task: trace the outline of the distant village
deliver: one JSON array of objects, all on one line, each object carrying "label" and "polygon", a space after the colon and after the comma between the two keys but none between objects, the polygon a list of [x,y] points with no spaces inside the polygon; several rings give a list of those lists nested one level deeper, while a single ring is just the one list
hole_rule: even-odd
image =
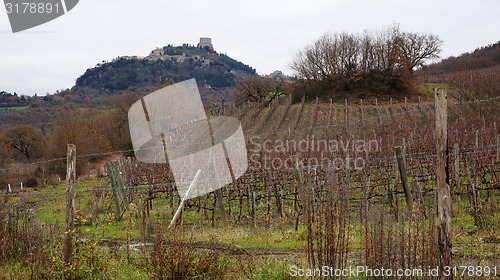
[{"label": "distant village", "polygon": [[[123,59],[127,59],[146,60],[154,61],[158,59],[165,60],[175,60],[181,62],[187,59],[189,57],[185,54],[173,55],[166,54],[163,47],[158,47],[151,51],[151,53],[147,56],[139,56],[135,55],[131,56],[119,56],[112,61]],[[198,44],[197,43],[197,48],[208,50],[213,52],[214,48],[212,43],[212,39],[208,37],[201,37]],[[195,55],[194,57],[199,59],[203,59],[200,55]],[[206,63],[210,63],[210,60],[206,59]]]}]

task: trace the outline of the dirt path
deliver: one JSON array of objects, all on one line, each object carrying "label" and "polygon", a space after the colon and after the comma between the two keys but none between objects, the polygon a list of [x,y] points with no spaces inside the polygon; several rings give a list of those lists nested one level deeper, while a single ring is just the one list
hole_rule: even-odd
[{"label": "dirt path", "polygon": [[263,259],[273,258],[275,259],[292,263],[303,263],[306,259],[306,255],[303,249],[298,249],[269,248],[246,248],[235,245],[215,242],[209,242],[201,241],[199,242],[194,242],[193,244],[195,248],[199,249],[212,250],[232,256],[236,256],[256,258]]}]

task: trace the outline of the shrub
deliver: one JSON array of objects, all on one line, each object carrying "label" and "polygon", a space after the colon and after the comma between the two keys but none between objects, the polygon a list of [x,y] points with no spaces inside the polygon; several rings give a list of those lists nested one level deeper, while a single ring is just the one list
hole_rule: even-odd
[{"label": "shrub", "polygon": [[31,178],[27,179],[25,184],[27,188],[28,187],[34,188],[38,187],[39,183],[38,185],[38,180],[36,178],[30,177]]},{"label": "shrub", "polygon": [[177,232],[170,238],[165,238],[162,233],[162,227],[160,223],[155,232],[155,236],[153,249],[151,252],[152,272],[155,279],[190,279],[194,278],[205,279],[223,279],[227,269],[227,264],[223,262],[223,258],[218,252],[197,251],[191,243],[187,242],[182,238],[183,232]]}]

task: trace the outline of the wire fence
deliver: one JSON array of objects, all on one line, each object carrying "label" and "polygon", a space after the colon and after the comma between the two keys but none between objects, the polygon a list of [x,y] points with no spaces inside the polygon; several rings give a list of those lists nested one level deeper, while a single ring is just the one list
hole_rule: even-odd
[{"label": "wire fence", "polygon": [[[366,116],[364,120],[368,123],[371,120],[385,120],[389,121],[399,116],[406,117],[415,116],[422,117],[421,114],[428,112],[434,113],[434,106],[427,106],[403,105],[399,105],[406,108],[410,106],[412,110],[403,110],[399,113],[387,112],[380,118],[376,115]],[[340,123],[328,124],[315,123],[314,125],[305,127],[293,127],[293,133],[297,134],[303,131],[312,131],[324,129],[334,129],[332,128],[344,129],[350,126],[354,126],[362,122],[362,120],[358,118],[357,120],[350,118],[344,123],[337,119]],[[0,171],[6,171],[28,166],[35,166],[47,163],[66,161],[66,157],[59,157],[61,158],[56,158],[34,161],[29,163],[13,164],[6,167],[1,167]],[[500,96],[477,100],[463,101],[449,104],[451,111],[455,106],[460,109],[460,106],[470,106],[470,104],[479,103],[488,103],[492,101],[500,100]],[[116,154],[133,153],[134,149],[129,149],[127,150],[119,150],[100,153],[94,153],[79,155],[76,158],[103,157]],[[268,132],[257,134],[250,134],[246,136],[247,138],[256,137],[264,139],[268,136],[280,136],[292,133],[291,127],[278,131]],[[342,109],[335,108],[336,110],[345,111],[355,111],[362,110],[363,106],[356,106],[350,105],[350,107]],[[196,144],[208,144],[212,142],[207,140],[207,142],[203,142],[189,143],[189,145]],[[427,140],[424,135],[420,137],[414,136],[415,140]],[[242,118],[244,121],[246,115],[251,115],[252,111],[244,111],[245,113]],[[491,120],[490,124],[496,123],[496,115],[495,118]],[[476,150],[480,147],[476,147],[472,148],[467,148]],[[333,113],[330,114],[330,118],[334,118]],[[253,124],[249,121],[248,127]],[[434,116],[428,116],[430,120]],[[329,109],[333,110],[331,105]],[[380,106],[384,108],[389,106]],[[453,132],[453,128],[449,130]]]},{"label": "wire fence", "polygon": [[[424,267],[438,264],[436,221],[436,156],[433,107],[430,103],[375,106],[337,106],[315,103],[302,105],[280,104],[239,113],[247,140],[249,168],[241,178],[223,188],[221,199],[212,193],[186,201],[184,212],[187,218],[181,222],[187,227],[221,227],[222,210],[230,224],[236,227],[270,230],[279,229],[283,236],[291,227],[305,236],[298,241],[306,248],[295,254],[309,264],[344,268],[353,262],[373,267]],[[450,104],[447,180],[451,190],[454,216],[462,220],[455,221],[454,262],[459,264],[490,266],[498,264],[500,238],[494,228],[498,226],[500,187],[500,142],[497,129],[499,97]],[[155,242],[151,238],[158,229],[154,220],[165,220],[171,217],[181,199],[177,193],[175,179],[168,164],[146,164],[121,157],[112,169],[108,164],[100,179],[79,181],[75,190],[78,213],[76,219],[80,235],[88,230],[98,236],[101,246],[126,246],[129,262],[148,262],[159,248],[143,250],[136,254],[129,253],[131,243],[147,247]],[[29,187],[25,179],[35,174],[42,177],[57,173],[61,177],[65,176],[66,158],[56,158],[29,163],[4,166],[0,171],[11,178],[8,186],[2,187],[0,194],[7,208],[15,205],[14,213],[32,215],[31,226],[41,222],[54,230],[62,228],[63,218],[61,211],[66,192],[60,183],[50,186]],[[129,150],[77,155],[77,164],[90,158],[101,159],[133,152]],[[401,145],[407,177],[403,177],[394,149]],[[403,180],[409,185],[413,210],[407,211],[408,195],[403,188]],[[109,223],[120,223],[124,228],[116,232],[109,230]],[[309,145],[305,148],[285,142],[298,144],[301,140]],[[482,234],[476,239],[466,237],[475,236],[479,230]],[[368,148],[371,140],[374,145],[373,149]],[[466,112],[467,118],[459,118]],[[43,214],[54,210],[52,215]]]}]

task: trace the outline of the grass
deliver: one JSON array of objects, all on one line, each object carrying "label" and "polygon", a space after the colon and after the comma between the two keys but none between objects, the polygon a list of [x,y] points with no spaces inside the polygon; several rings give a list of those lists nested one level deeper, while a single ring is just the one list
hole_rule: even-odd
[{"label": "grass", "polygon": [[28,106],[15,106],[11,107],[0,107],[0,112],[3,111],[20,111],[25,110],[30,107]]},{"label": "grass", "polygon": [[434,98],[434,92],[436,88],[449,88],[450,86],[449,84],[445,83],[420,83],[418,89],[424,100],[427,99],[433,100]]},{"label": "grass", "polygon": [[451,84],[442,82],[440,83],[421,83],[418,88],[418,90],[422,96],[424,100],[434,100],[434,92],[435,88],[447,88],[452,97],[458,98],[459,95],[461,99],[467,100],[471,100],[477,98],[476,94],[472,91],[468,90],[459,89],[455,86]]},{"label": "grass", "polygon": [[[226,230],[221,230],[220,225],[213,227],[207,222],[203,212],[191,211],[185,211],[183,218],[185,222],[185,227],[190,229],[189,234],[193,241],[206,241],[217,242],[251,248],[282,249],[300,249],[304,248],[305,231],[302,226],[297,232],[291,228],[279,228],[275,227],[271,229],[259,228],[253,229],[246,226],[230,227]],[[107,211],[99,214],[89,223],[89,213],[86,212],[88,203],[92,201],[92,191],[83,191],[103,184],[99,179],[91,180],[78,180],[75,189],[76,222],[78,231],[87,234],[110,240],[126,240],[125,217],[119,221],[115,219],[113,202],[110,208],[111,212]],[[40,197],[31,200],[39,205],[35,212],[35,218],[46,224],[54,225],[62,229],[65,223],[65,184],[59,184],[51,190],[49,204],[46,197]],[[159,219],[168,222],[174,209],[170,208],[170,202],[165,199],[156,199],[149,220],[155,224]],[[131,234],[132,240],[141,240],[141,219],[134,219]],[[81,225],[77,224],[79,220]]]},{"label": "grass", "polygon": [[[272,224],[270,228],[260,227],[254,229],[248,226],[231,226],[223,231],[219,222],[214,228],[207,220],[204,213],[190,210],[185,212],[183,217],[185,226],[194,241],[207,241],[224,243],[249,248],[282,249],[303,249],[305,244],[305,230],[302,225],[296,232],[291,225],[287,226]],[[117,221],[114,216],[114,202],[110,203],[105,197],[109,207],[94,217],[91,222],[85,223],[90,220],[88,210],[95,201],[91,191],[84,191],[93,188],[103,187],[106,179],[94,179],[92,180],[78,180],[76,185],[75,204],[78,211],[77,220],[82,219],[81,223],[78,227],[79,231],[105,239],[122,240],[126,239],[125,224],[125,216],[121,221]],[[500,213],[494,209],[485,209],[491,212],[491,216],[486,213],[490,226],[485,228],[475,225],[469,200],[463,197],[453,199],[453,217],[452,221],[454,232],[454,241],[459,244],[477,243],[478,239],[487,240],[495,240],[499,237],[495,233],[494,229],[500,219]],[[54,225],[63,228],[65,219],[65,185],[61,184],[51,189],[49,195],[32,198],[27,194],[28,199],[21,200],[36,204],[35,218],[44,223]],[[167,223],[175,210],[171,208],[170,203],[167,199],[156,199],[148,221],[156,223],[159,219]],[[361,244],[361,223],[354,223],[349,226],[353,244]],[[130,237],[134,240],[141,240],[141,229],[142,220],[134,218]],[[492,196],[492,204],[500,204],[500,196]],[[12,202],[21,202],[20,198],[13,197]],[[404,201],[400,201],[400,207],[404,207]]]},{"label": "grass", "polygon": [[[149,273],[144,264],[128,263],[124,254],[124,252],[118,252],[118,256],[114,255],[110,250],[100,249],[98,254],[105,263],[105,270],[104,275],[95,273],[89,275],[87,276],[93,275],[91,279],[102,279],[135,280],[150,279]],[[14,279],[28,279],[32,278],[32,272],[28,262],[9,262],[7,263],[3,263],[0,267],[0,274],[3,280],[7,275],[18,276]],[[138,252],[132,252],[133,259],[138,259]],[[59,279],[59,277],[49,278],[52,279]],[[56,267],[48,269],[54,269]]]},{"label": "grass", "polygon": [[260,228],[254,229],[247,227],[230,227],[222,231],[220,228],[207,228],[195,229],[193,232],[193,240],[198,241],[206,241],[217,242],[240,246],[245,248],[262,249],[304,249],[305,231],[304,227],[300,227],[298,231],[291,229],[264,229]]},{"label": "grass", "polygon": [[[192,242],[201,242],[210,246],[219,244],[244,248],[253,253],[263,254],[265,263],[257,263],[252,273],[254,279],[281,279],[288,276],[290,262],[285,260],[275,261],[265,254],[273,255],[273,252],[285,252],[301,255],[306,244],[306,231],[303,225],[296,232],[293,228],[293,223],[281,222],[276,216],[267,227],[261,218],[259,224],[253,229],[245,219],[239,225],[235,220],[237,215],[236,211],[229,217],[230,225],[227,229],[223,229],[216,212],[216,226],[211,225],[211,212],[197,211],[195,207],[185,211],[183,216],[184,238]],[[75,187],[75,204],[77,212],[76,223],[76,232],[78,236],[100,241],[105,240],[116,242],[118,250],[100,246],[98,251],[107,261],[107,268],[110,272],[110,277],[114,279],[148,279],[148,271],[137,263],[145,260],[142,252],[131,250],[133,264],[128,264],[124,248],[127,238],[127,213],[120,222],[115,219],[115,209],[107,178],[87,180],[78,180]],[[496,253],[500,236],[497,229],[500,219],[500,212],[494,205],[500,205],[500,197],[495,191],[488,202],[482,196],[482,210],[487,219],[487,226],[476,225],[472,215],[470,202],[467,197],[453,197],[453,220],[452,220],[454,252],[457,262],[468,264],[472,262],[493,258]],[[25,193],[9,197],[10,202],[16,204],[28,203],[33,206],[34,217],[39,223],[53,226],[63,231],[65,221],[65,185],[62,183],[53,187],[47,187],[35,195],[28,188]],[[165,228],[174,213],[170,200],[160,198],[154,200],[154,206],[149,217],[145,219],[145,223],[156,225],[160,220]],[[363,252],[363,224],[354,218],[349,226],[349,251],[354,252]],[[150,230],[144,235],[141,231],[143,224],[143,219],[133,217],[130,233],[132,243],[142,242],[146,236],[146,242],[151,242],[153,234]],[[28,275],[28,267],[18,263],[0,265],[5,271],[15,271],[15,275]],[[239,264],[233,256],[228,257],[230,274],[238,278]],[[262,205],[258,206],[257,216],[262,217],[266,215]],[[137,209],[142,209],[140,198],[136,196]],[[399,208],[404,211],[404,199],[399,197],[400,203]],[[100,209],[94,216],[91,212],[97,205]],[[244,202],[243,214],[249,213]],[[102,191],[104,194],[102,200],[98,201]],[[355,198],[360,194],[354,193]]]},{"label": "grass", "polygon": [[294,279],[296,278],[291,276],[290,271],[289,265],[282,262],[276,261],[268,261],[264,265],[259,267],[255,274],[253,279],[257,280],[257,279],[261,280],[282,279]]}]

